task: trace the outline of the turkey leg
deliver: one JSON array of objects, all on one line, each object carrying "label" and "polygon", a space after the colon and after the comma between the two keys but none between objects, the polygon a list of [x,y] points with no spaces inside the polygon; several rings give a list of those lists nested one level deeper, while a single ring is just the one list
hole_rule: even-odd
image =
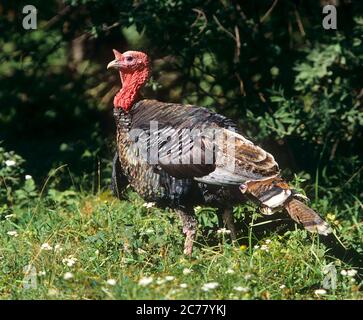
[{"label": "turkey leg", "polygon": [[234,219],[233,215],[232,210],[231,208],[224,208],[226,209],[221,209],[223,210],[222,217],[223,221],[227,228],[231,233],[231,237],[232,241],[235,241],[236,239],[236,231],[234,223]]},{"label": "turkey leg", "polygon": [[196,231],[198,223],[194,215],[194,213],[188,213],[182,210],[177,210],[177,212],[182,222],[183,228],[183,232],[186,236],[184,246],[184,254],[188,256],[192,256],[193,245],[196,235]]}]

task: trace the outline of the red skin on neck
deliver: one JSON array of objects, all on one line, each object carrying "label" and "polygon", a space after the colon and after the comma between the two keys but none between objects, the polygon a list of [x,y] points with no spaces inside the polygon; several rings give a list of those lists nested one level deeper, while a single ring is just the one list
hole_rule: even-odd
[{"label": "red skin on neck", "polygon": [[140,90],[147,80],[149,75],[149,70],[145,68],[146,69],[137,70],[130,72],[120,72],[120,75],[122,83],[122,88],[116,95],[113,102],[115,108],[121,108],[125,111],[128,112],[137,100],[138,94]]}]

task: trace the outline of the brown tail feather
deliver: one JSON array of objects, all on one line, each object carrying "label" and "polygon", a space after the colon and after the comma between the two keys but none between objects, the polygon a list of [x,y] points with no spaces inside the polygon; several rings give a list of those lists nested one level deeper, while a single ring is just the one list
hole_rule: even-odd
[{"label": "brown tail feather", "polygon": [[296,199],[292,198],[291,200],[287,201],[284,205],[292,219],[299,223],[301,223],[308,231],[313,232],[317,232],[323,235],[328,235],[331,231],[331,229],[327,223],[313,210],[300,201]]},{"label": "brown tail feather", "polygon": [[281,177],[275,177],[260,181],[249,181],[239,187],[242,193],[248,193],[254,196],[261,202],[262,208],[262,213],[267,214],[272,214],[274,210],[282,207],[285,207],[292,219],[301,224],[310,232],[318,232],[319,234],[326,235],[331,232],[331,228],[329,226],[317,213],[300,201],[296,199],[299,195],[295,193]]}]

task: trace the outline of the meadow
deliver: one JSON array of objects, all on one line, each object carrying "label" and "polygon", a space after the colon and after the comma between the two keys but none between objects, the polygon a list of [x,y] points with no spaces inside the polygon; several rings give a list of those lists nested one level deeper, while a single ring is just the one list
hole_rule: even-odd
[{"label": "meadow", "polygon": [[[39,193],[32,177],[21,170],[21,157],[2,152],[8,166],[1,169],[2,178],[7,171],[8,191],[12,196],[12,202],[10,206],[3,205],[0,226],[0,266],[2,273],[0,280],[0,295],[2,299],[362,299],[360,270],[357,265],[334,255],[333,247],[322,243],[317,235],[312,235],[291,222],[285,213],[262,218],[255,206],[247,203],[235,208],[235,221],[239,227],[238,240],[232,243],[229,234],[212,208],[195,207],[199,222],[199,230],[192,258],[184,256],[182,251],[184,238],[179,220],[171,210],[160,210],[151,203],[146,203],[130,189],[125,195],[125,200],[120,201],[112,196],[108,188],[102,188],[95,194],[86,193],[76,184],[72,190],[60,191],[51,186],[53,180],[70,175],[64,165],[50,175]],[[354,250],[358,256],[362,249],[363,225],[357,220],[363,205],[358,199],[343,211],[331,210],[325,215],[342,244],[336,241],[335,246],[343,245]],[[317,208],[324,208],[323,200],[313,205]],[[15,190],[10,189],[11,183],[17,182],[19,187]]]}]

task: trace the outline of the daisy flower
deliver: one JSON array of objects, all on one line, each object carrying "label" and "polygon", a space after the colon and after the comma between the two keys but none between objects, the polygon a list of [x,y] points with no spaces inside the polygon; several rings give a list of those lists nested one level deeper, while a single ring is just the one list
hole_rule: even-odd
[{"label": "daisy flower", "polygon": [[219,286],[219,283],[215,282],[211,282],[209,283],[205,283],[202,287],[201,289],[204,291],[207,291],[215,289]]},{"label": "daisy flower", "polygon": [[62,263],[67,265],[67,266],[71,267],[76,263],[77,259],[72,256],[69,256],[69,257],[62,259]]},{"label": "daisy flower", "polygon": [[317,295],[324,295],[328,292],[324,289],[318,289],[313,292]]},{"label": "daisy flower", "polygon": [[187,275],[193,272],[193,270],[189,268],[184,268],[183,270],[183,274],[186,275]]},{"label": "daisy flower", "polygon": [[115,279],[108,279],[107,282],[107,284],[111,286],[115,286],[117,282],[116,281]]},{"label": "daisy flower", "polygon": [[225,228],[222,228],[217,230],[217,234],[230,234],[231,232],[231,231]]},{"label": "daisy flower", "polygon": [[69,272],[66,272],[63,277],[65,279],[63,280],[68,280],[73,278],[74,277],[73,273]]},{"label": "daisy flower", "polygon": [[41,246],[41,250],[49,251],[53,249],[52,246],[49,245],[49,243],[43,243]]},{"label": "daisy flower", "polygon": [[16,236],[18,236],[18,232],[15,230],[11,231],[9,231],[6,233],[10,236],[18,237]]},{"label": "daisy flower", "polygon": [[155,203],[153,202],[147,202],[143,204],[143,207],[150,208],[154,207],[155,205]]},{"label": "daisy flower", "polygon": [[140,279],[138,283],[141,286],[147,286],[153,282],[153,278],[151,277],[144,277]]}]

